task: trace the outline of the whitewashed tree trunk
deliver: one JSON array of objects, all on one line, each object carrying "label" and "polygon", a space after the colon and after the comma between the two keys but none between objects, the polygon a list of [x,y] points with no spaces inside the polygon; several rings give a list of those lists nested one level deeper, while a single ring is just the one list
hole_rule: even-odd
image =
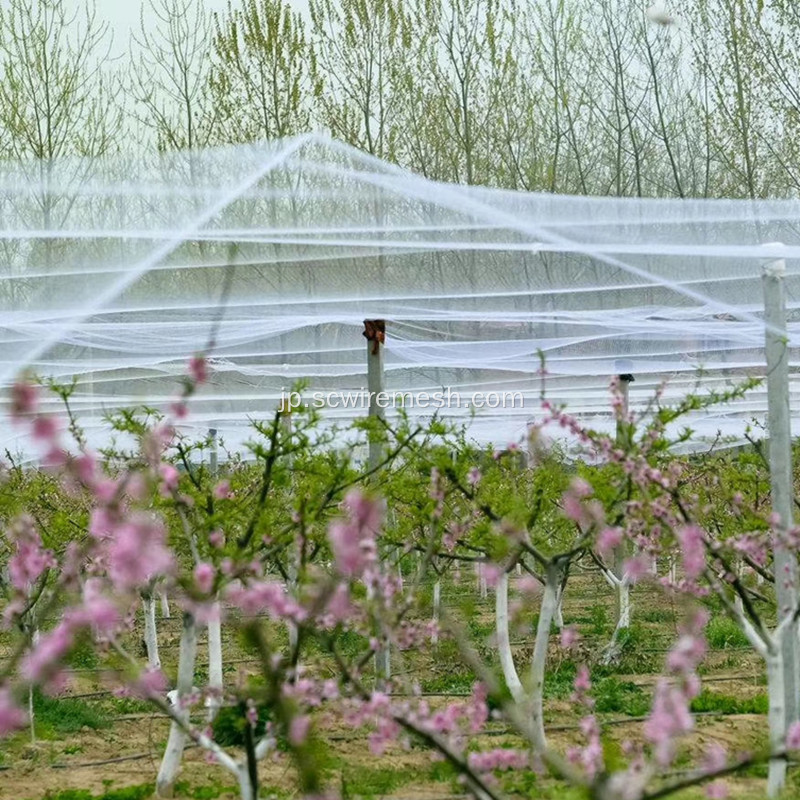
[{"label": "whitewashed tree trunk", "polygon": [[[35,745],[36,741],[35,726],[34,703],[34,688],[32,684],[29,688],[28,698],[29,723],[31,739],[31,743]],[[32,644],[36,646],[40,639],[40,634],[34,617],[31,621],[33,628],[31,639]],[[30,611],[35,615],[35,608]]]},{"label": "whitewashed tree trunk", "polygon": [[[193,615],[185,612],[183,616],[183,628],[180,642],[177,687],[178,696],[176,706],[177,712],[188,722],[188,710],[182,707],[182,700],[192,692],[197,646],[197,628]],[[187,738],[185,731],[174,721],[171,726],[167,745],[156,781],[156,792],[158,797],[169,798],[173,796],[175,784]]]},{"label": "whitewashed tree trunk", "polygon": [[619,609],[619,618],[616,626],[618,630],[629,628],[631,623],[630,581],[626,575],[618,583],[617,590]]},{"label": "whitewashed tree trunk", "polygon": [[[290,556],[288,568],[288,591],[291,597],[297,597],[298,585],[298,565],[299,555],[292,552]],[[292,654],[298,645],[298,626],[290,619],[287,623],[289,644],[289,650]]]},{"label": "whitewashed tree trunk", "polygon": [[542,752],[547,748],[543,717],[543,694],[546,660],[550,631],[557,604],[557,593],[560,581],[559,569],[553,565],[548,565],[545,574],[545,583],[531,666],[530,697],[532,742],[535,752]]},{"label": "whitewashed tree trunk", "polygon": [[208,716],[209,722],[213,721],[217,714],[221,705],[221,700],[223,688],[223,672],[221,626],[221,611],[219,602],[216,602],[212,609],[212,617],[208,624],[208,631],[209,683],[208,687],[211,691],[208,703]]},{"label": "whitewashed tree trunk", "polygon": [[34,692],[33,685],[30,685],[28,693],[28,706],[29,722],[31,738],[31,744],[36,745],[35,723],[34,706]]},{"label": "whitewashed tree trunk", "polygon": [[376,653],[376,663],[378,675],[383,686],[391,679],[391,645],[388,639],[385,639]]},{"label": "whitewashed tree trunk", "polygon": [[239,786],[241,800],[259,800],[254,796],[246,759],[237,765],[237,775]]},{"label": "whitewashed tree trunk", "polygon": [[432,644],[438,644],[438,625],[440,617],[441,599],[441,580],[438,578],[433,587],[433,614],[432,619],[434,626],[432,637]]},{"label": "whitewashed tree trunk", "polygon": [[558,587],[556,598],[556,606],[554,614],[554,621],[558,629],[562,630],[564,626],[563,613],[563,603],[564,589],[563,584]]},{"label": "whitewashed tree trunk", "polygon": [[480,597],[482,599],[486,599],[488,596],[488,587],[486,578],[485,573],[484,565],[481,561],[478,566],[479,587]]},{"label": "whitewashed tree trunk", "polygon": [[507,572],[503,572],[498,581],[496,588],[495,602],[496,618],[496,636],[499,656],[504,679],[514,701],[518,703],[523,703],[525,699],[525,694],[514,663],[510,642],[509,629],[508,598],[509,577]]},{"label": "whitewashed tree trunk", "polygon": [[171,615],[168,597],[166,590],[162,590],[160,593],[160,597],[161,613],[162,617],[166,619],[170,619]]},{"label": "whitewashed tree trunk", "polygon": [[[768,715],[770,750],[774,753],[783,749],[785,744],[786,727],[786,716],[784,682],[784,664],[779,641],[774,651],[766,655],[768,695]],[[778,797],[785,783],[787,767],[786,758],[772,758],[769,763],[767,795],[771,798]]]},{"label": "whitewashed tree trunk", "polygon": [[[376,686],[382,690],[391,677],[391,644],[387,637],[379,636],[379,644],[374,656],[376,682]],[[367,593],[368,600],[374,598],[374,588],[368,585]]]},{"label": "whitewashed tree trunk", "polygon": [[611,664],[616,660],[619,654],[618,640],[622,631],[630,627],[631,621],[630,581],[627,575],[620,577],[608,569],[604,569],[603,574],[608,584],[615,590],[616,598],[617,621],[610,642],[604,647],[602,662],[606,664]]},{"label": "whitewashed tree trunk", "polygon": [[156,620],[156,602],[153,593],[143,595],[142,600],[144,615],[144,636],[148,662],[148,666],[152,669],[160,669],[161,664],[158,646],[158,642]]}]

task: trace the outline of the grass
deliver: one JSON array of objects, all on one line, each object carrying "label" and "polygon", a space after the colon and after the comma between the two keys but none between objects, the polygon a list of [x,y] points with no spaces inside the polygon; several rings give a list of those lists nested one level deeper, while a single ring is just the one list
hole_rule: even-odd
[{"label": "grass", "polygon": [[96,704],[90,704],[80,699],[65,697],[49,697],[37,689],[34,693],[34,723],[37,736],[44,739],[56,738],[60,734],[74,734],[85,728],[96,730],[110,727],[112,722],[108,714]]},{"label": "grass", "polygon": [[341,796],[343,800],[350,797],[370,797],[383,796],[392,792],[401,786],[410,782],[414,779],[414,772],[407,769],[400,769],[389,767],[381,767],[375,768],[364,766],[349,765],[342,769],[340,781],[341,785]]},{"label": "grass", "polygon": [[597,712],[606,713],[619,713],[637,717],[645,716],[650,711],[651,701],[649,694],[644,692],[641,687],[629,682],[625,682],[613,677],[607,677],[599,680],[595,683],[593,695],[596,702],[595,708]]},{"label": "grass", "polygon": [[733,714],[768,714],[768,698],[766,694],[758,694],[749,698],[741,698],[709,691],[705,689],[691,702],[691,711],[696,712],[715,712],[726,715]]},{"label": "grass", "polygon": [[144,785],[133,786],[116,789],[110,789],[99,795],[95,795],[90,790],[72,789],[64,790],[56,793],[48,792],[43,796],[42,800],[145,800],[153,795],[154,788],[153,784],[142,784]]},{"label": "grass", "polygon": [[720,615],[721,616],[715,616],[710,619],[706,628],[706,637],[710,648],[718,650],[737,647],[747,647],[749,643],[745,635],[737,624],[728,617]]},{"label": "grass", "polygon": [[423,691],[428,692],[452,693],[471,692],[476,679],[473,673],[461,671],[462,672],[448,672],[430,679],[421,681],[421,687]]},{"label": "grass", "polygon": [[175,787],[176,794],[181,797],[191,798],[191,800],[215,800],[225,794],[234,794],[238,793],[238,787],[230,785],[225,786],[223,785],[212,784],[200,786],[193,786],[184,781],[179,781]]}]

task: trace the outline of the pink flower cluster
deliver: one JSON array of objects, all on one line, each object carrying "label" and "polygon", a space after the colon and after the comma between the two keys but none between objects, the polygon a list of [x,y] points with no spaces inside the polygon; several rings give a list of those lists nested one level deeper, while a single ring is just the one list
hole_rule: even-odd
[{"label": "pink flower cluster", "polygon": [[358,490],[353,490],[345,497],[344,506],[348,513],[349,518],[331,524],[328,534],[334,556],[337,571],[344,577],[352,579],[362,577],[367,569],[375,565],[377,558],[376,536],[382,522],[383,514],[382,506],[378,502],[368,498]]},{"label": "pink flower cluster", "polygon": [[487,773],[496,771],[515,770],[525,769],[530,764],[530,755],[522,750],[498,748],[482,752],[473,752],[468,755],[468,766],[476,772]]},{"label": "pink flower cluster", "polygon": [[5,737],[22,727],[26,724],[27,718],[26,714],[18,707],[8,687],[0,686],[0,738]]},{"label": "pink flower cluster", "polygon": [[28,592],[33,584],[42,574],[46,569],[54,567],[56,563],[52,551],[44,549],[33,519],[26,515],[18,518],[11,526],[6,535],[12,540],[15,549],[9,561],[8,566],[10,580],[14,589],[23,594]]},{"label": "pink flower cluster", "polygon": [[700,692],[700,682],[696,672],[707,650],[704,634],[704,629],[708,619],[707,611],[697,611],[682,630],[678,641],[667,656],[667,667],[674,676],[673,681],[663,677],[657,684],[652,708],[644,727],[645,738],[653,745],[657,762],[663,766],[670,765],[675,753],[675,739],[693,730],[694,720],[690,710],[690,702]]}]

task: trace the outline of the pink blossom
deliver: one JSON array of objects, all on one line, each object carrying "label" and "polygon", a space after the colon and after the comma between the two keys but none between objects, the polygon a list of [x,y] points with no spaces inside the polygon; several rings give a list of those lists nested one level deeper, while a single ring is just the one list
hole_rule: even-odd
[{"label": "pink blossom", "polygon": [[18,419],[23,416],[35,413],[38,407],[39,393],[38,387],[32,384],[24,382],[17,382],[12,386],[11,393],[11,414],[13,418]]},{"label": "pink blossom", "polygon": [[[104,503],[111,503],[115,498],[119,489],[119,485],[118,481],[110,479],[98,479],[92,488],[96,499]],[[138,496],[131,493],[137,485],[136,477],[126,482],[126,491],[131,498],[138,499],[142,499],[143,494]],[[138,481],[141,482],[141,477]]]},{"label": "pink blossom", "polygon": [[229,481],[223,480],[216,484],[213,490],[213,495],[215,499],[227,499],[233,497]]},{"label": "pink blossom", "polygon": [[623,572],[628,578],[631,583],[635,583],[645,577],[650,573],[652,566],[652,559],[644,554],[640,554],[624,561],[623,566]]},{"label": "pink blossom", "polygon": [[56,563],[52,551],[43,549],[40,537],[31,518],[25,516],[18,519],[11,528],[10,535],[15,541],[16,548],[8,563],[9,576],[13,587],[20,592],[27,592],[32,584],[37,580],[46,569],[54,567]]},{"label": "pink blossom", "polygon": [[590,484],[582,478],[576,477],[570,482],[570,489],[575,496],[579,498],[587,498],[593,494],[593,490]]},{"label": "pink blossom", "polygon": [[538,595],[542,590],[542,585],[540,581],[530,574],[522,575],[517,582],[517,587],[521,593],[529,595]]},{"label": "pink blossom", "polygon": [[645,737],[655,746],[655,756],[660,765],[667,766],[673,758],[673,742],[675,738],[692,730],[694,725],[694,721],[689,709],[689,697],[680,687],[673,685],[662,679],[657,684],[651,713],[644,726]]},{"label": "pink blossom", "polygon": [[800,722],[794,722],[788,729],[786,737],[786,748],[789,750],[800,750]]},{"label": "pink blossom", "polygon": [[696,580],[703,572],[705,565],[704,535],[702,530],[697,526],[691,525],[679,529],[676,534],[681,547],[684,571],[689,580]]},{"label": "pink blossom", "polygon": [[503,573],[502,569],[496,565],[491,563],[482,563],[483,576],[488,587],[492,588],[496,587]]},{"label": "pink blossom", "polygon": [[564,515],[573,522],[580,523],[584,518],[584,510],[579,498],[571,492],[567,492],[563,496],[562,500]]},{"label": "pink blossom", "polygon": [[728,796],[729,791],[727,784],[723,781],[713,781],[705,787],[705,793],[709,800],[725,800]]},{"label": "pink blossom", "polygon": [[52,443],[58,436],[60,429],[59,421],[55,417],[49,416],[39,416],[34,419],[32,426],[31,433],[34,440],[47,443]]},{"label": "pink blossom", "polygon": [[310,729],[310,717],[306,715],[297,715],[292,718],[289,726],[288,737],[289,742],[295,747],[299,747],[303,745],[307,739]]},{"label": "pink blossom", "polygon": [[467,481],[469,485],[473,487],[477,487],[482,477],[480,469],[476,467],[474,467],[469,470],[467,477]]},{"label": "pink blossom", "polygon": [[109,536],[115,528],[117,521],[111,509],[101,507],[93,509],[90,515],[89,526],[89,531],[92,536],[98,539],[103,539]]},{"label": "pink blossom", "polygon": [[110,635],[121,622],[119,611],[114,602],[103,593],[103,581],[98,578],[90,578],[85,582],[83,590],[83,604],[77,612],[76,621],[91,627],[103,635]]},{"label": "pink blossom", "polygon": [[123,592],[146,584],[154,577],[170,573],[174,566],[173,556],[166,545],[166,532],[161,522],[138,515],[115,527],[109,539],[108,550],[109,575],[116,588]]},{"label": "pink blossom", "polygon": [[194,578],[199,591],[207,595],[213,587],[216,571],[212,564],[205,562],[201,562],[194,568]]},{"label": "pink blossom", "polygon": [[581,664],[578,669],[574,681],[574,688],[577,693],[584,693],[591,690],[591,682],[589,670],[585,664]]},{"label": "pink blossom", "polygon": [[27,720],[26,714],[16,704],[8,688],[0,686],[0,738],[5,737],[16,730],[24,726]]},{"label": "pink blossom", "polygon": [[572,626],[567,626],[562,629],[560,639],[561,647],[565,649],[569,649],[576,645],[580,638],[579,632]]},{"label": "pink blossom", "polygon": [[193,381],[198,385],[205,383],[208,377],[208,371],[207,362],[205,356],[201,354],[199,354],[192,357],[189,362],[189,373]]},{"label": "pink blossom", "polygon": [[622,543],[623,537],[623,532],[621,528],[617,527],[612,528],[608,527],[602,530],[597,539],[597,546],[598,550],[603,557],[607,557]]},{"label": "pink blossom", "polygon": [[24,658],[20,670],[24,678],[32,683],[43,683],[57,672],[59,663],[69,651],[74,642],[74,634],[71,626],[67,620],[62,620],[53,630],[41,636]]},{"label": "pink blossom", "polygon": [[73,460],[72,464],[75,474],[80,482],[87,487],[92,487],[96,481],[97,461],[94,455],[90,453],[83,453]]},{"label": "pink blossom", "polygon": [[210,532],[208,538],[209,542],[214,549],[219,549],[223,547],[225,543],[225,539],[224,534],[221,530],[215,530]]},{"label": "pink blossom", "polygon": [[339,584],[329,598],[326,609],[326,613],[330,618],[331,627],[336,624],[346,620],[353,616],[353,607],[351,602],[348,588],[346,584]]},{"label": "pink blossom", "polygon": [[706,649],[705,639],[688,634],[684,634],[678,640],[668,655],[667,664],[671,671],[687,673],[693,671],[705,655]]},{"label": "pink blossom", "polygon": [[725,748],[719,742],[712,742],[706,748],[704,756],[704,770],[709,773],[714,773],[723,769],[727,763],[727,753]]},{"label": "pink blossom", "polygon": [[161,483],[160,490],[162,495],[168,496],[177,489],[179,480],[179,473],[173,464],[163,463],[159,467],[159,472],[161,479]]},{"label": "pink blossom", "polygon": [[287,593],[282,584],[275,582],[262,581],[252,583],[246,586],[240,585],[231,585],[227,591],[228,600],[243,611],[245,615],[252,616],[266,611],[275,620],[290,620],[299,622],[305,620],[306,612]]},{"label": "pink blossom", "polygon": [[377,552],[375,537],[382,520],[381,508],[378,503],[368,499],[358,491],[352,491],[346,496],[344,505],[348,510],[351,519],[332,523],[328,533],[336,564],[337,571],[343,576],[352,578],[361,576],[367,568],[376,562]]},{"label": "pink blossom", "polygon": [[482,752],[473,752],[468,755],[468,764],[473,770],[484,773],[502,770],[515,770],[524,769],[528,766],[529,756],[527,751],[497,748],[493,750]]},{"label": "pink blossom", "polygon": [[183,400],[176,400],[170,404],[170,412],[175,419],[182,420],[187,418],[189,412],[187,403]]},{"label": "pink blossom", "polygon": [[166,677],[160,669],[152,668],[148,668],[141,672],[133,686],[135,694],[145,698],[162,695],[168,684]]}]

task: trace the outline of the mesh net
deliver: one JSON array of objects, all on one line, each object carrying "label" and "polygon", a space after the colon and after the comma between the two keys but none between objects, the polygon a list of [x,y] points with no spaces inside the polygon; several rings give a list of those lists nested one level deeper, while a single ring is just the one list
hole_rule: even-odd
[{"label": "mesh net", "polygon": [[[785,258],[791,367],[796,370],[800,335],[800,203],[793,201],[626,199],[529,194],[434,183],[318,135],[265,144],[136,158],[0,164],[0,302],[2,309],[0,376],[6,386],[24,369],[60,380],[78,379],[72,405],[92,444],[102,444],[104,413],[140,403],[165,404],[173,397],[189,357],[213,339],[211,379],[193,402],[189,427],[219,430],[232,450],[249,437],[249,419],[268,416],[297,379],[309,379],[308,392],[342,393],[325,418],[343,420],[366,413],[362,405],[341,398],[366,386],[365,319],[386,319],[385,363],[387,392],[451,392],[441,415],[468,420],[473,438],[501,443],[520,439],[539,412],[541,352],[546,360],[546,394],[598,428],[612,427],[608,383],[613,374],[632,373],[631,408],[641,409],[664,380],[667,401],[695,388],[716,389],[764,372],[761,271],[765,258]],[[740,440],[750,420],[765,421],[767,395],[761,386],[740,400],[705,411],[690,420],[699,442],[720,433]],[[6,427],[0,445],[13,451],[19,446],[14,429]],[[410,415],[431,416],[433,406],[420,407],[405,403]],[[475,392],[482,393],[484,408],[469,408]],[[792,380],[792,409],[800,387]]]}]

